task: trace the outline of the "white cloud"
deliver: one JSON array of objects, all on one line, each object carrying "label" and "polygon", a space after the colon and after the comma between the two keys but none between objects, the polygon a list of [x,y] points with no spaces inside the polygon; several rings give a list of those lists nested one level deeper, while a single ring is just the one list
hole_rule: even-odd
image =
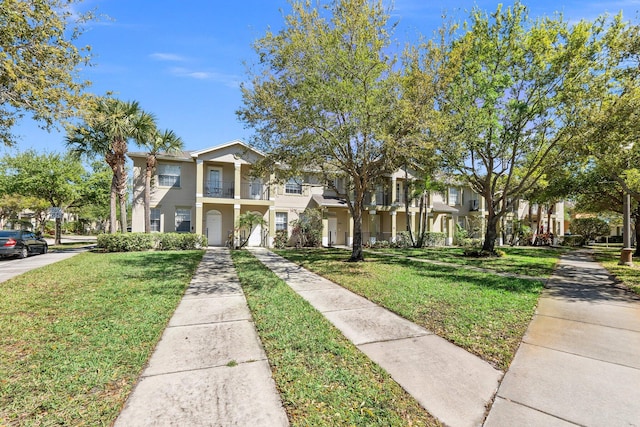
[{"label": "white cloud", "polygon": [[156,60],[165,61],[182,62],[186,60],[185,58],[181,56],[176,54],[166,53],[154,53],[148,56]]},{"label": "white cloud", "polygon": [[241,79],[239,76],[231,74],[227,74],[209,71],[203,71],[191,70],[179,67],[175,67],[170,70],[171,73],[177,76],[202,80],[206,80],[224,84],[226,86],[234,88],[239,87]]}]

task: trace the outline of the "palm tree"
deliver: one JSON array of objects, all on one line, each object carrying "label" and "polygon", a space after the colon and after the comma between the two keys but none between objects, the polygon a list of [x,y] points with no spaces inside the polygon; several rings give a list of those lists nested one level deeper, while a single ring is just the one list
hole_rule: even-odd
[{"label": "palm tree", "polygon": [[154,170],[157,164],[157,156],[161,153],[165,153],[170,155],[179,153],[183,148],[183,142],[172,130],[166,130],[162,132],[155,130],[151,134],[148,139],[139,141],[139,144],[147,149],[146,158],[145,184],[144,199],[144,205],[145,233],[150,233],[151,229],[150,212],[151,208],[150,203],[150,197],[151,179]]},{"label": "palm tree", "polygon": [[127,224],[126,203],[127,184],[126,165],[126,154],[128,150],[128,140],[132,138],[139,140],[145,139],[155,128],[155,120],[153,116],[143,111],[137,102],[126,102],[111,98],[99,98],[82,125],[72,128],[67,137],[67,145],[77,154],[91,157],[102,154],[113,172],[111,187],[110,214],[110,232],[114,234],[117,230],[116,211],[116,196],[120,203],[122,232],[126,231]]}]

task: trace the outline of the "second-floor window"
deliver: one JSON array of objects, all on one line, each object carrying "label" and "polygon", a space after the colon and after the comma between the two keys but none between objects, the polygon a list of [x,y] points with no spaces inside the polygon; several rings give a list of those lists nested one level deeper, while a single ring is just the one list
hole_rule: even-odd
[{"label": "second-floor window", "polygon": [[159,164],[157,169],[158,173],[158,185],[164,187],[180,187],[180,166],[175,165],[163,164]]},{"label": "second-floor window", "polygon": [[449,188],[448,196],[449,196],[448,204],[451,205],[455,205],[459,204],[460,200],[460,193],[458,189],[456,188]]},{"label": "second-floor window", "polygon": [[301,178],[290,178],[285,185],[285,193],[288,194],[302,194],[302,182]]}]

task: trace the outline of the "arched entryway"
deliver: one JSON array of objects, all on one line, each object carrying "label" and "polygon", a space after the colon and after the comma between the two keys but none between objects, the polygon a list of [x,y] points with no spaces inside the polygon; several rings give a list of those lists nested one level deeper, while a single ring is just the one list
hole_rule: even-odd
[{"label": "arched entryway", "polygon": [[216,210],[211,210],[207,212],[206,219],[206,234],[209,246],[222,246],[223,242],[222,237],[222,216],[220,212]]}]

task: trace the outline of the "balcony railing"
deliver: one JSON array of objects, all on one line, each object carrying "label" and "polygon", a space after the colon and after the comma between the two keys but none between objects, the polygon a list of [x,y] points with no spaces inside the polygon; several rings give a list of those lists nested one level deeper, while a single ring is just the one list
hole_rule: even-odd
[{"label": "balcony railing", "polygon": [[381,192],[375,192],[375,201],[373,193],[366,193],[365,195],[364,204],[366,205],[385,206],[389,206],[391,203],[391,198],[390,194],[385,193]]},{"label": "balcony railing", "polygon": [[211,197],[218,198],[233,199],[234,197],[234,182],[220,181],[205,181],[204,197]]},{"label": "balcony railing", "polygon": [[264,200],[269,200],[270,193],[269,190],[269,186],[261,183],[255,182],[243,182],[241,185],[241,199]]}]

